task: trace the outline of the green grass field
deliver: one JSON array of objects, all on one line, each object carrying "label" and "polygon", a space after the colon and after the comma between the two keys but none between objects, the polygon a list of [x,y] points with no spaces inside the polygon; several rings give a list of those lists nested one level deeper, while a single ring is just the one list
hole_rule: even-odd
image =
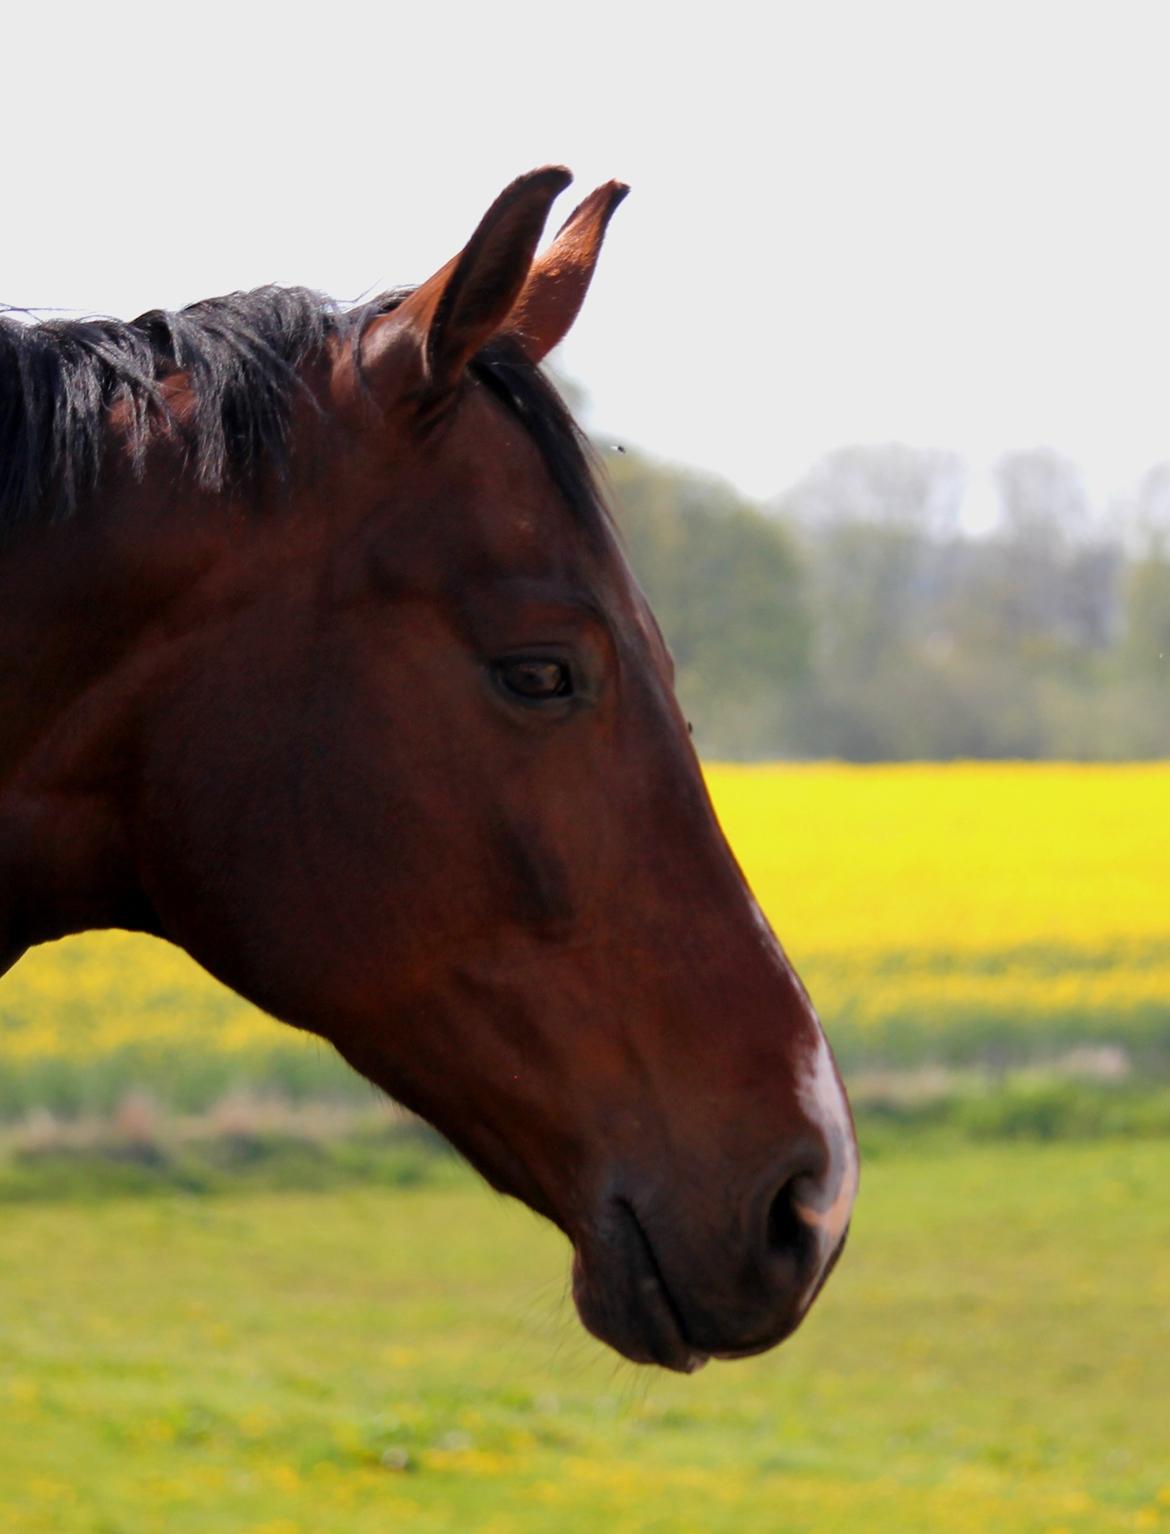
[{"label": "green grass field", "polygon": [[1170,1141],[956,1146],[924,1156],[905,1149],[869,1161],[851,1247],[808,1326],[776,1354],[682,1378],[627,1368],[583,1336],[563,1294],[567,1250],[558,1234],[461,1173],[419,1188],[10,1205],[0,1226],[0,1504],[4,1534],[369,1534],[375,1531],[660,1531],[664,1534],[960,1534],[1073,1534],[1170,1527],[1170,1203],[1165,1194]]}]

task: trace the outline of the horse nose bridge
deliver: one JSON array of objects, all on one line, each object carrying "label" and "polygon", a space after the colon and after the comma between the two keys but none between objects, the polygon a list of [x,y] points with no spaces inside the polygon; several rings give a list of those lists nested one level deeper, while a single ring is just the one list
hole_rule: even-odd
[{"label": "horse nose bridge", "polygon": [[819,1018],[796,974],[761,917],[761,929],[753,939],[740,932],[713,954],[701,944],[658,952],[648,981],[643,980],[612,1020],[627,1074],[623,1097],[632,1094],[638,1110],[632,1116],[646,1133],[653,1129],[671,1143],[671,1156],[687,1158],[694,1143],[705,1146],[716,1162],[735,1160],[746,1170],[754,1153],[759,1165],[771,1161],[796,1139],[817,1142],[817,1162],[840,1164],[853,1135],[852,1117]]},{"label": "horse nose bridge", "polygon": [[759,1133],[771,1144],[786,1124],[824,1135],[851,1128],[850,1115],[819,1018],[797,976],[769,932],[769,943],[725,948],[714,964],[707,966],[702,955],[683,952],[669,959],[670,972],[656,1008],[657,1023],[631,1045],[668,1075],[675,1091],[719,1134],[727,1125],[737,1137]]}]

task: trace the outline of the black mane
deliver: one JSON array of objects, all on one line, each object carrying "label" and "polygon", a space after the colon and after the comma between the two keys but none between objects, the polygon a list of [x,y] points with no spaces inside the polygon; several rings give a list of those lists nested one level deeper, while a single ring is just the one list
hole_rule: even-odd
[{"label": "black mane", "polygon": [[[128,451],[141,470],[151,435],[171,422],[160,383],[178,370],[189,374],[195,410],[182,429],[188,473],[207,490],[255,496],[263,479],[284,476],[290,463],[293,403],[303,386],[302,371],[338,336],[356,344],[370,319],[395,307],[410,290],[400,289],[347,311],[309,289],[270,286],[202,301],[177,312],[153,310],[128,323],[106,318],[27,323],[0,312],[0,545],[10,545],[25,531],[69,518],[99,490],[109,434],[109,409],[119,403],[126,409]],[[585,440],[553,387],[513,341],[495,340],[474,362],[471,372],[526,426],[560,491],[579,520],[594,523],[600,507]]]}]

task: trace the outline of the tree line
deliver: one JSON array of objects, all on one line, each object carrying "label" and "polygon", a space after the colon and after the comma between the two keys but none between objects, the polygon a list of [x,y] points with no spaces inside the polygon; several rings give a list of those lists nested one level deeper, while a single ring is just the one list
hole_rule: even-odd
[{"label": "tree line", "polygon": [[632,562],[677,659],[679,693],[704,756],[738,759],[835,757],[852,760],[991,758],[1115,760],[1170,756],[1170,464],[1152,470],[1131,502],[1102,513],[1091,506],[1075,465],[1049,450],[1008,454],[997,463],[991,488],[996,512],[987,530],[975,533],[964,524],[965,471],[955,455],[894,446],[845,448],[825,458],[798,484],[768,506],[752,505],[722,482],[630,452],[606,455],[616,509]]}]

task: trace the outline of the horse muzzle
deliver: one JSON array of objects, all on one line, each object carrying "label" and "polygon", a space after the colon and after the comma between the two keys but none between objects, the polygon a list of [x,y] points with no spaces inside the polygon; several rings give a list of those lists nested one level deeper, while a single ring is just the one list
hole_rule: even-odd
[{"label": "horse muzzle", "polygon": [[[742,1211],[722,1211],[693,1200],[672,1210],[655,1189],[612,1191],[589,1230],[576,1239],[572,1291],[582,1322],[591,1333],[632,1361],[690,1373],[712,1358],[731,1359],[762,1353],[786,1339],[799,1325],[839,1257],[847,1235],[848,1219],[840,1192],[819,1188],[810,1194],[811,1173],[786,1176],[777,1192]],[[829,1242],[824,1224],[818,1222],[815,1204],[832,1206],[838,1219]]]}]

